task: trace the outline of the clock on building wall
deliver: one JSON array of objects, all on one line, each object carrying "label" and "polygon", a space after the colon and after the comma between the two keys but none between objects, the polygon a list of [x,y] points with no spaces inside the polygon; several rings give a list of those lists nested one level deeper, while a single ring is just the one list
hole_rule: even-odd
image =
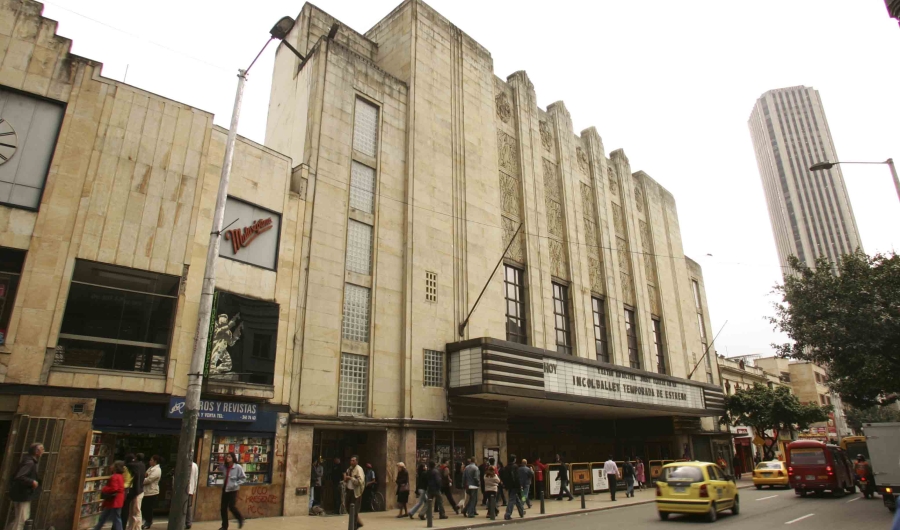
[{"label": "clock on building wall", "polygon": [[17,148],[17,134],[10,123],[4,119],[0,117],[0,165],[11,159],[15,153]]}]

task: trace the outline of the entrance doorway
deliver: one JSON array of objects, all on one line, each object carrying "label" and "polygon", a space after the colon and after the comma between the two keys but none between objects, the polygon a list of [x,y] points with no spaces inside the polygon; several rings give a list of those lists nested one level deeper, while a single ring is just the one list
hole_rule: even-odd
[{"label": "entrance doorway", "polygon": [[149,466],[149,459],[156,454],[160,457],[161,478],[159,484],[159,492],[153,512],[154,518],[167,516],[170,508],[174,478],[174,469],[177,456],[179,436],[167,434],[152,434],[104,431],[105,434],[109,434],[115,437],[114,460],[123,460],[126,454],[143,454],[143,462]]},{"label": "entrance doorway", "polygon": [[[313,448],[309,466],[314,458],[321,458],[324,471],[321,507],[332,513],[338,513],[341,492],[340,487],[344,471],[348,469],[350,460],[353,455],[358,456],[359,464],[366,472],[367,464],[371,464],[376,476],[378,490],[384,495],[385,486],[392,478],[386,476],[386,432],[315,429],[313,436]],[[362,511],[367,511],[365,501]]]}]

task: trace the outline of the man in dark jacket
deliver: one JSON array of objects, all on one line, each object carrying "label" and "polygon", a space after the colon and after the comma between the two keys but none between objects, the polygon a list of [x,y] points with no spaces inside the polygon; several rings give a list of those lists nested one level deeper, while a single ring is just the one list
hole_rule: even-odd
[{"label": "man in dark jacket", "polygon": [[429,500],[434,499],[434,504],[432,508],[432,513],[436,510],[439,514],[439,519],[447,519],[448,517],[445,512],[441,495],[441,490],[443,483],[443,479],[440,471],[435,464],[433,460],[428,463],[428,474],[427,497]]},{"label": "man in dark jacket", "polygon": [[342,503],[343,469],[341,463],[341,459],[337,456],[335,456],[331,468],[331,478],[333,493],[333,499],[334,514],[340,514],[340,507]]},{"label": "man in dark jacket", "polygon": [[41,443],[34,443],[29,448],[28,454],[23,456],[18,469],[13,477],[9,492],[9,496],[14,508],[14,519],[7,525],[7,530],[23,530],[25,523],[30,517],[31,503],[35,495],[39,493],[38,472],[38,465],[45,448]]},{"label": "man in dark jacket", "polygon": [[441,492],[445,495],[450,505],[455,513],[459,514],[459,509],[452,494],[453,486],[449,464],[449,458],[443,457],[439,470],[441,471],[442,483]]},{"label": "man in dark jacket", "polygon": [[561,501],[564,495],[568,495],[570,502],[574,499],[572,494],[568,487],[569,482],[568,467],[564,460],[558,455],[556,455],[556,460],[559,467],[559,472],[555,481],[560,481],[560,489],[556,500]]},{"label": "man in dark jacket", "polygon": [[501,473],[501,480],[508,494],[508,501],[507,508],[504,519],[510,521],[514,506],[517,506],[520,518],[524,517],[525,510],[520,493],[520,485],[518,479],[518,468],[515,455],[510,455],[508,465],[504,467]]}]

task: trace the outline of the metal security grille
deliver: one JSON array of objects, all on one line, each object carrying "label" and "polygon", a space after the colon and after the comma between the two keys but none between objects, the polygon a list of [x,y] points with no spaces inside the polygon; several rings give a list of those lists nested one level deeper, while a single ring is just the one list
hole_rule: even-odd
[{"label": "metal security grille", "polygon": [[345,289],[343,311],[342,334],[343,338],[350,340],[361,342],[369,342],[369,334],[370,316],[369,312],[370,304],[370,289],[347,283]]},{"label": "metal security grille", "polygon": [[444,352],[424,349],[424,386],[429,387],[444,387]]},{"label": "metal security grille", "polygon": [[437,302],[437,273],[428,271],[426,271],[426,301],[433,302]]},{"label": "metal security grille", "polygon": [[357,98],[355,111],[354,128],[353,148],[363,154],[374,157],[376,156],[377,148],[378,114],[378,108],[361,99]]},{"label": "metal security grille", "polygon": [[9,486],[12,475],[16,470],[21,459],[28,451],[31,444],[38,442],[44,444],[45,450],[39,462],[38,475],[41,493],[32,503],[31,517],[34,522],[33,528],[38,529],[46,528],[50,507],[50,491],[54,480],[65,422],[63,418],[56,418],[21,416],[15,424],[15,430],[9,435],[12,441],[11,462],[7,467],[9,475],[3,478],[0,500],[0,519],[5,527],[14,515],[9,500]]},{"label": "metal security grille", "polygon": [[374,213],[375,170],[354,160],[351,165],[350,200],[350,207],[366,213]]},{"label": "metal security grille", "polygon": [[366,224],[349,219],[348,232],[348,243],[346,267],[348,271],[366,275],[371,275],[372,262],[372,227]]},{"label": "metal security grille", "polygon": [[340,415],[361,416],[366,415],[367,405],[368,358],[364,356],[346,353],[342,353],[341,358],[339,396],[338,411]]}]

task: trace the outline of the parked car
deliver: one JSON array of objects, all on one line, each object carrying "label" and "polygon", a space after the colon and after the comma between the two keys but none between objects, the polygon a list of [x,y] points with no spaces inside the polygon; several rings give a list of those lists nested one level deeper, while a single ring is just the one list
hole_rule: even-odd
[{"label": "parked car", "polygon": [[757,465],[752,474],[752,480],[754,485],[758,490],[765,486],[775,487],[780,486],[787,488],[791,487],[789,480],[787,467],[785,463],[777,460],[761,462]]},{"label": "parked car", "polygon": [[840,495],[855,492],[855,482],[853,472],[845,453],[836,445],[832,445],[812,440],[803,440],[793,442],[787,446],[787,462],[790,484],[800,496],[805,496],[811,492],[819,494],[829,491],[834,495]]},{"label": "parked car", "polygon": [[737,487],[731,476],[726,475],[716,464],[707,462],[676,462],[665,465],[656,484],[656,503],[660,519],[667,520],[671,513],[688,514],[705,514],[707,521],[714,522],[718,517],[719,512],[730,509],[733,515],[737,515],[741,507]]}]

